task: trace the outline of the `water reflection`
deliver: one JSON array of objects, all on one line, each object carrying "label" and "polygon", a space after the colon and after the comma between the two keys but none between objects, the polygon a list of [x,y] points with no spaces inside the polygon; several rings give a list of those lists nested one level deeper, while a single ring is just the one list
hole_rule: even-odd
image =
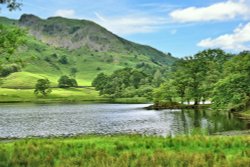
[{"label": "water reflection", "polygon": [[43,136],[60,135],[93,134],[140,133],[138,134],[155,135],[163,135],[190,134],[195,129],[200,129],[210,134],[212,133],[231,130],[239,130],[248,128],[244,122],[234,118],[231,114],[225,113],[217,113],[210,110],[204,110],[200,111],[196,110],[175,110],[149,111],[142,108],[148,105],[112,104],[77,104],[73,105],[2,105],[0,108],[0,138],[11,137]]}]

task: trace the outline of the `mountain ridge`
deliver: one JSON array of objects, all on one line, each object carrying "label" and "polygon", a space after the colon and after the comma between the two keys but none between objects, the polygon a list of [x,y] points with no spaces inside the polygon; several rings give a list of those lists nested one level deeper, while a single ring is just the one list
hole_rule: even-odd
[{"label": "mountain ridge", "polygon": [[18,23],[23,27],[28,28],[30,33],[38,39],[45,43],[46,43],[55,47],[59,47],[66,48],[71,50],[78,49],[84,47],[97,52],[120,52],[125,53],[134,52],[134,54],[143,54],[151,57],[154,61],[168,64],[168,61],[164,61],[164,57],[171,59],[170,53],[166,54],[150,46],[138,44],[134,42],[129,41],[118,36],[92,21],[86,20],[71,19],[55,16],[57,17],[50,17],[46,19],[42,19],[34,15],[29,14],[25,14],[20,17]]}]

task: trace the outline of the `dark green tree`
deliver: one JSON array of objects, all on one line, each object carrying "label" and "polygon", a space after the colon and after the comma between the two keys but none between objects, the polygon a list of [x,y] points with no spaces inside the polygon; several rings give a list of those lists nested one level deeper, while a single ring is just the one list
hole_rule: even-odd
[{"label": "dark green tree", "polygon": [[99,73],[101,74],[98,74],[96,78],[93,80],[92,84],[93,88],[94,86],[96,90],[100,91],[100,95],[103,95],[104,94],[104,90],[109,81],[109,77],[103,73]]},{"label": "dark green tree", "polygon": [[77,87],[78,85],[76,80],[72,78],[67,77],[69,76],[64,75],[63,77],[62,75],[58,81],[58,87],[62,88]]},{"label": "dark green tree", "polygon": [[34,93],[37,95],[40,93],[44,96],[46,96],[53,91],[50,89],[50,81],[47,79],[39,79],[36,84],[35,87]]}]

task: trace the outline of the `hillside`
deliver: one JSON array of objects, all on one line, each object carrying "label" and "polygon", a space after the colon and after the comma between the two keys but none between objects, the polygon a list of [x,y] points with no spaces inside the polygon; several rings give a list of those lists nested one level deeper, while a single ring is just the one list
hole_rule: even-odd
[{"label": "hillside", "polygon": [[25,46],[20,47],[16,53],[7,58],[3,54],[0,58],[0,64],[6,65],[15,63],[21,66],[21,71],[9,75],[0,79],[0,87],[7,88],[33,88],[38,78],[47,78],[51,81],[53,86],[56,86],[58,78],[62,75],[70,75],[72,70],[76,71],[76,78],[79,84],[80,85],[89,86],[96,75],[101,72],[110,73],[117,69],[128,67],[138,68],[152,74],[158,69],[164,69],[176,59],[169,55],[171,54],[165,54],[151,47],[138,44],[128,41],[117,36],[93,22],[85,20],[75,20],[58,17],[52,17],[45,20],[33,15],[24,14],[19,20],[13,20],[2,17],[0,17],[0,23],[9,26],[19,26],[25,28],[29,32]]}]

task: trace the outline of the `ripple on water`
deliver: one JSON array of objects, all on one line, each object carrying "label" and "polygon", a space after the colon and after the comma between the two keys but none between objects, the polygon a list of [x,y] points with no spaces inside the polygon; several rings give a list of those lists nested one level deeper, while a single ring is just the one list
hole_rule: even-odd
[{"label": "ripple on water", "polygon": [[0,138],[16,137],[20,138],[30,136],[57,136],[66,135],[89,134],[99,134],[136,133],[148,135],[163,135],[163,136],[189,133],[195,128],[202,128],[209,132],[216,132],[224,130],[244,129],[244,124],[235,119],[230,119],[224,115],[219,117],[209,113],[204,114],[205,111],[201,112],[194,111],[168,110],[157,111],[151,110],[143,110],[148,105],[134,104],[78,104],[70,105],[64,104],[66,105],[2,105],[0,109]]}]

